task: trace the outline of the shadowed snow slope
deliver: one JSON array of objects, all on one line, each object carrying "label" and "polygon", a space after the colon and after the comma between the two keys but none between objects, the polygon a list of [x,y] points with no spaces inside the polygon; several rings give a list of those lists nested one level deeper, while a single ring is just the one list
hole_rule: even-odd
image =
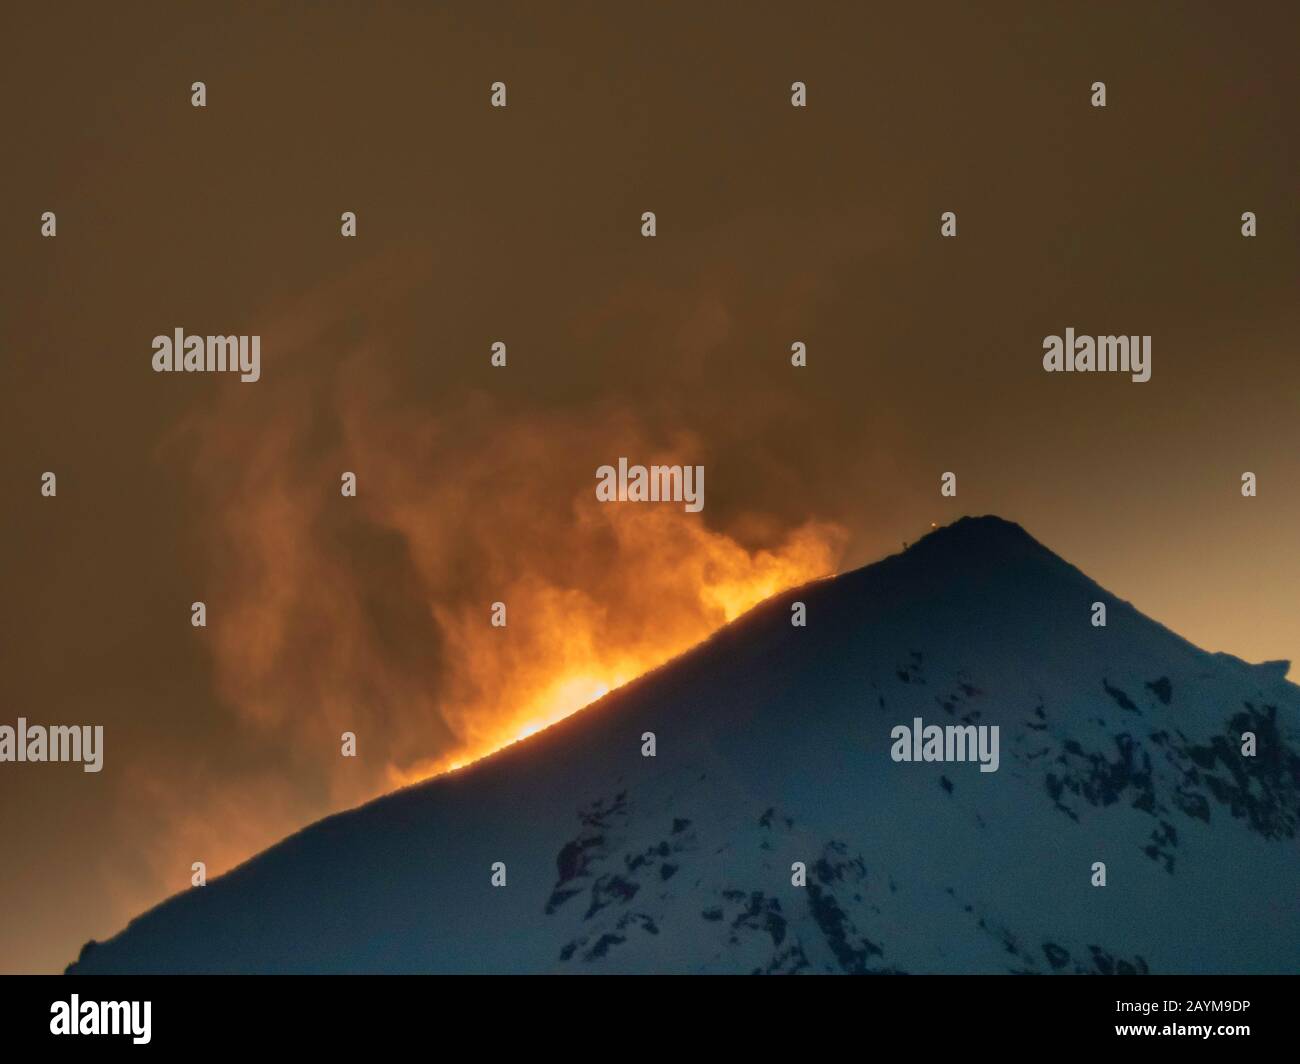
[{"label": "shadowed snow slope", "polygon": [[[1013,524],[987,516],[960,520],[882,562],[775,597],[676,660],[546,731],[472,766],[311,825],[225,876],[162,903],[111,940],[85,948],[73,972],[614,971],[655,972],[1292,972],[1300,958],[1300,693],[1276,663],[1258,666],[1200,650],[1110,595]],[[999,726],[1000,769],[982,774],[977,763],[894,763],[890,730],[921,716],[925,723]],[[792,627],[790,603],[806,602],[807,627]],[[1092,602],[1107,603],[1107,627],[1091,626]],[[491,865],[506,863],[507,886],[491,885]],[[641,756],[645,731],[656,733],[657,757]],[[792,863],[807,865],[807,886],[792,886]],[[1242,733],[1257,736],[1257,756],[1242,756]],[[1092,886],[1094,862],[1105,862],[1107,886]]]}]

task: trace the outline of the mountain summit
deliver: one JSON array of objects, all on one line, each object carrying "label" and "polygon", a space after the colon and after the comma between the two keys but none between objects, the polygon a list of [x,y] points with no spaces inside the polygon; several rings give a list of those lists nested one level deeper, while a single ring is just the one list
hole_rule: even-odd
[{"label": "mountain summit", "polygon": [[[1258,666],[1200,650],[1112,596],[1012,523],[987,517],[962,519],[881,562],[775,596],[679,658],[549,729],[469,767],[318,822],[215,881],[168,900],[106,942],[87,946],[69,972],[1287,972],[1300,956],[1300,692],[1274,663]],[[950,754],[974,738],[1000,745],[995,771]],[[1095,602],[1106,606],[1106,626],[1095,626]]]}]

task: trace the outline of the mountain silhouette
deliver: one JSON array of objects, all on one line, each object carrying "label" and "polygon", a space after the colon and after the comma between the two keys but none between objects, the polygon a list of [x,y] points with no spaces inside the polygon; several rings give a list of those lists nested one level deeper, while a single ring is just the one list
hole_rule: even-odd
[{"label": "mountain silhouette", "polygon": [[[962,519],[881,562],[774,596],[690,651],[556,725],[473,765],[313,824],[220,878],[161,903],[108,942],[88,944],[69,972],[1291,972],[1300,956],[1300,688],[1285,681],[1286,662],[1257,665],[1200,650],[1107,592],[1010,522],[983,516]],[[1000,763],[894,761],[891,730],[914,723],[999,728]],[[1093,626],[1093,602],[1106,604],[1106,627]],[[806,627],[791,625],[793,603],[805,604]],[[492,885],[493,863],[505,863],[506,886]],[[643,756],[644,733],[654,733],[655,757]]]}]

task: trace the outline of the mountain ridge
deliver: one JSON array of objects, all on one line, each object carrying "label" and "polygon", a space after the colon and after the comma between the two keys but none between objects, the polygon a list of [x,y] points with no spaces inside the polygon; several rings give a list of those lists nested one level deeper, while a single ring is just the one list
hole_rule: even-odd
[{"label": "mountain ridge", "polygon": [[[1250,892],[1300,874],[1294,839],[1300,815],[1300,690],[1269,669],[1201,650],[1118,599],[1011,522],[988,516],[961,519],[879,562],[777,594],[681,655],[549,728],[466,767],[313,823],[209,884],[164,901],[107,942],[90,944],[68,971],[921,971],[1282,970],[1300,951],[1300,916],[1293,910],[1266,913],[1267,936],[1251,937]],[[1004,745],[1001,771],[974,780],[963,765],[891,763],[888,728],[918,717],[975,727],[998,724]],[[1232,746],[1240,732],[1255,732],[1261,754],[1248,762]],[[1122,889],[1089,885],[1093,863],[1103,861]],[[1226,906],[1242,910],[1230,935],[1215,934]],[[1094,596],[1108,604],[1107,628],[1089,624]],[[792,602],[806,603],[808,628],[790,626]],[[1246,887],[1223,882],[1223,867],[1245,868]],[[492,888],[488,870],[502,860],[508,885]],[[640,756],[644,732],[656,733],[656,757]],[[806,865],[807,886],[791,885],[794,862]],[[1210,922],[1188,927],[1189,912]]]}]

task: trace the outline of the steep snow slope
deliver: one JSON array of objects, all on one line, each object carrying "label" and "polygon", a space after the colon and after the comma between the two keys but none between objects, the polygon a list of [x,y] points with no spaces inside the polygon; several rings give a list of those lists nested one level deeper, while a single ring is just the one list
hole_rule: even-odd
[{"label": "steep snow slope", "polygon": [[[166,901],[111,940],[86,949],[71,971],[526,971],[1287,972],[1300,970],[1300,689],[1281,679],[1286,666],[1257,666],[1199,650],[1101,589],[1011,523],[978,517],[938,530],[897,557],[773,598],[689,653],[543,733],[473,766],[312,825],[217,881]],[[977,764],[894,763],[889,731],[914,719],[1000,726],[1000,770],[981,774]],[[1108,627],[1091,627],[1090,603],[1108,603]],[[808,627],[790,626],[790,602],[807,603]],[[1258,756],[1241,756],[1241,732],[1258,736]],[[494,861],[506,862],[508,886],[490,885]],[[794,861],[807,863],[807,887],[790,884]],[[656,733],[657,757],[641,757],[644,731]],[[1093,862],[1106,864],[1107,886],[1091,886]]]}]

